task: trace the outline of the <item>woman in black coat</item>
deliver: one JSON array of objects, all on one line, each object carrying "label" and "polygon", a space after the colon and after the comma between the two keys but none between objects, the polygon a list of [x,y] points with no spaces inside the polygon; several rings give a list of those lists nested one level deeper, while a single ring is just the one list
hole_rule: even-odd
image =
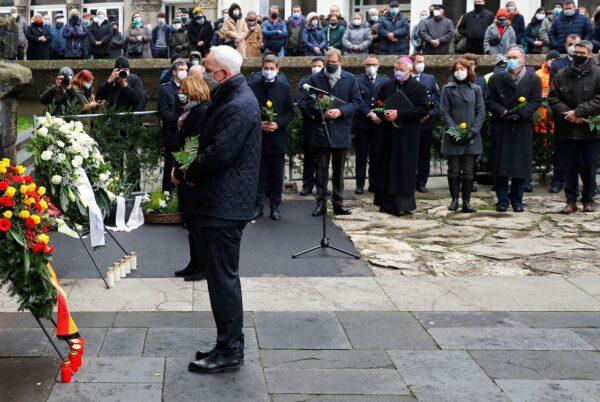
[{"label": "woman in black coat", "polygon": [[209,52],[213,35],[213,27],[210,21],[207,20],[201,7],[196,7],[193,11],[193,15],[191,22],[188,26],[188,31],[187,33],[191,51],[197,51],[201,52],[203,57]]},{"label": "woman in black coat", "polygon": [[[210,102],[210,91],[204,80],[201,76],[194,76],[184,79],[181,83],[179,97],[183,111],[178,123],[179,128],[178,133],[178,140],[181,147],[185,144],[186,139],[192,137],[202,134],[206,118],[205,114]],[[189,196],[188,186],[183,179],[183,172],[177,168],[173,173],[174,178],[173,182],[178,185],[178,191],[179,209],[184,214],[184,218],[189,230],[188,236],[190,251],[190,261],[186,267],[182,270],[174,272],[176,276],[184,277],[185,281],[195,281],[205,279],[205,270],[199,266],[199,260],[194,250],[192,233],[190,226],[191,200]]]},{"label": "woman in black coat", "polygon": [[523,40],[527,47],[527,54],[539,54],[546,53],[546,49],[544,49],[544,44],[541,38],[540,33],[541,26],[543,21],[546,17],[546,11],[543,6],[536,10],[536,12],[531,21],[526,27],[524,36]]},{"label": "woman in black coat", "polygon": [[43,20],[41,14],[35,14],[35,15],[31,24],[24,32],[28,42],[27,51],[27,60],[50,60],[50,41],[51,43],[50,27],[43,24]]}]

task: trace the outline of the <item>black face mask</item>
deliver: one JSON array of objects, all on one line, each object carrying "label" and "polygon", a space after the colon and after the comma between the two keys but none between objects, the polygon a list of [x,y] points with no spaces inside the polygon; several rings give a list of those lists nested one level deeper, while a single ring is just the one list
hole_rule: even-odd
[{"label": "black face mask", "polygon": [[482,11],[483,11],[484,7],[484,5],[480,4],[475,4],[474,7],[474,11],[478,13]]},{"label": "black face mask", "polygon": [[278,17],[278,13],[272,13],[271,16],[272,19],[277,19]]},{"label": "black face mask", "polygon": [[326,66],[326,71],[331,74],[335,73],[338,70],[339,66],[340,65],[334,64],[327,62],[325,68]]},{"label": "black face mask", "polygon": [[576,66],[580,66],[584,64],[588,60],[588,56],[574,55],[572,57],[574,65]]}]

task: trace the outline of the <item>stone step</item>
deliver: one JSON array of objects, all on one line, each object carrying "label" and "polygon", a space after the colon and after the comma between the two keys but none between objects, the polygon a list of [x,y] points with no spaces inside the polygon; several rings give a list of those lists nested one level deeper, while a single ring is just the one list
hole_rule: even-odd
[{"label": "stone step", "polygon": [[33,133],[31,128],[19,132],[17,135],[17,139],[16,144],[17,151],[19,151],[23,150],[25,146],[29,141]]},{"label": "stone step", "polygon": [[16,161],[18,165],[22,165],[28,168],[31,168],[33,164],[32,155],[31,153],[23,149],[19,150],[18,149],[17,156],[17,161]]}]

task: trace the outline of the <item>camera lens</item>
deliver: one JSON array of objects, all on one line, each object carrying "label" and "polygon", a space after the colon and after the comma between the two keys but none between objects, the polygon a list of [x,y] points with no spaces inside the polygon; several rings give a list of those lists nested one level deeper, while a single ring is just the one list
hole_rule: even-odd
[{"label": "camera lens", "polygon": [[119,78],[121,79],[125,79],[129,76],[128,75],[127,71],[124,70],[120,70],[118,74]]}]

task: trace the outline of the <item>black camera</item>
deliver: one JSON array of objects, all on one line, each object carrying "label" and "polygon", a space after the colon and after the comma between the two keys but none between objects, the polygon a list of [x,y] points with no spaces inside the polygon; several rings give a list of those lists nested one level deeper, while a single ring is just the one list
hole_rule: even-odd
[{"label": "black camera", "polygon": [[60,79],[61,77],[61,86],[66,88],[67,87],[71,84],[71,79],[69,75],[67,74],[61,74]]},{"label": "black camera", "polygon": [[119,70],[118,75],[119,78],[124,80],[125,78],[126,80],[128,76],[128,72],[125,70]]}]

